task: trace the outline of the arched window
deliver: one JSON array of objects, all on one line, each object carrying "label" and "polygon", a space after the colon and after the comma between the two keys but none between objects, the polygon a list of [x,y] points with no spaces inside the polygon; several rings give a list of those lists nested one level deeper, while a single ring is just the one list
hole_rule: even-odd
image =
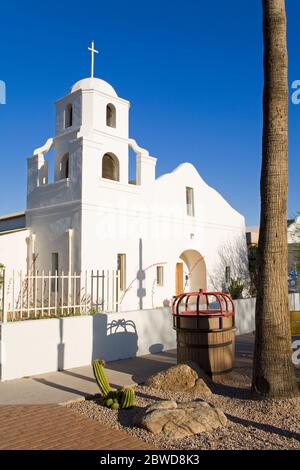
[{"label": "arched window", "polygon": [[106,108],[106,124],[107,126],[115,128],[116,126],[116,110],[114,105],[112,104],[108,104]]},{"label": "arched window", "polygon": [[73,122],[73,113],[72,104],[68,104],[65,109],[65,128],[68,128],[72,126]]},{"label": "arched window", "polygon": [[60,166],[60,175],[61,179],[65,179],[69,177],[69,153],[66,153],[62,158]]},{"label": "arched window", "polygon": [[118,158],[113,154],[111,153],[107,153],[103,156],[102,163],[102,177],[108,179],[116,181],[119,181],[119,162]]}]

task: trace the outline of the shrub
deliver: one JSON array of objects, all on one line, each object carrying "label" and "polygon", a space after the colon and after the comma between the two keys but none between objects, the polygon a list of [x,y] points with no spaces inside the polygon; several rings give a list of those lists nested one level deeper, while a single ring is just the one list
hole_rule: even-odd
[{"label": "shrub", "polygon": [[229,292],[231,296],[232,299],[237,299],[242,298],[242,293],[244,288],[244,284],[241,278],[231,278],[229,286]]}]

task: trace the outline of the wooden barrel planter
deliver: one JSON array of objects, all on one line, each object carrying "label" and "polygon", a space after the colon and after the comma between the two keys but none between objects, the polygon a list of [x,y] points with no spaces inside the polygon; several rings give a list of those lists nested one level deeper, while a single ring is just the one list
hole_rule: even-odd
[{"label": "wooden barrel planter", "polygon": [[173,316],[173,326],[177,333],[177,363],[183,363],[189,361],[196,362],[210,377],[215,378],[232,370],[234,365],[235,345],[234,305],[229,295],[224,293],[214,292],[208,292],[201,290],[198,292],[185,293],[178,296],[174,297],[172,310]]}]

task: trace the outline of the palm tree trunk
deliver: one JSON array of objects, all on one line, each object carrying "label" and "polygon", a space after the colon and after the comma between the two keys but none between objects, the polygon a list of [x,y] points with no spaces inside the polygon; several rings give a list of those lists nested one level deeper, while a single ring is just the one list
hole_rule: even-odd
[{"label": "palm tree trunk", "polygon": [[291,335],[288,300],[287,268],[288,264],[287,223],[286,207],[287,203],[288,173],[288,90],[287,67],[286,25],[285,0],[262,0],[263,8],[264,56],[263,134],[262,151],[262,166],[260,187],[261,191],[261,211],[258,253],[258,284],[256,306],[256,325],[254,363],[252,386],[253,393],[256,397],[267,398],[294,397],[299,393],[292,362]]}]

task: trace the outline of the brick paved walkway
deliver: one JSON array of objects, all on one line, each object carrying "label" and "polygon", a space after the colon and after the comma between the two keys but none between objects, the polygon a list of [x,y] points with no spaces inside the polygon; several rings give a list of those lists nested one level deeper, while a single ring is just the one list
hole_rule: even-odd
[{"label": "brick paved walkway", "polygon": [[80,415],[67,408],[57,405],[5,405],[0,407],[0,449],[3,450],[67,450],[148,450],[150,449],[143,441],[130,436],[127,434],[100,424],[90,419]]}]

